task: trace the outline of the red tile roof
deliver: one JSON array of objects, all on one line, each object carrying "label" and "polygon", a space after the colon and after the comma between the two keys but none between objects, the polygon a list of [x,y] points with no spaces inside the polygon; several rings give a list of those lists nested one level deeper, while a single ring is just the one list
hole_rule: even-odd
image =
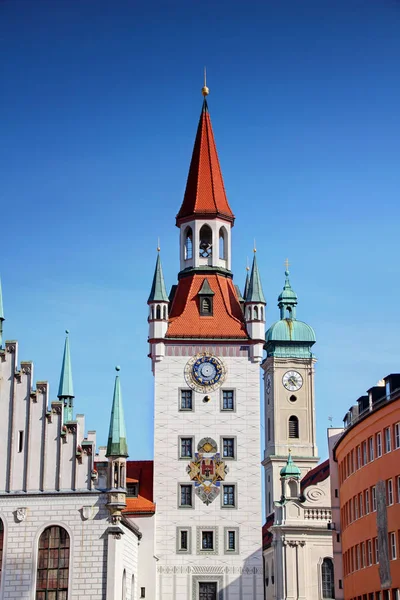
[{"label": "red tile roof", "polygon": [[150,514],[155,512],[156,508],[153,502],[153,461],[127,461],[127,483],[139,482],[139,490],[140,494],[136,497],[128,497],[126,500],[127,505],[123,513],[127,515],[142,514]]},{"label": "red tile roof", "polygon": [[274,523],[275,514],[271,513],[267,518],[266,523],[263,525],[262,530],[262,537],[263,551],[271,545],[273,539],[273,535],[270,529]]},{"label": "red tile roof", "polygon": [[205,217],[216,216],[226,219],[233,224],[234,216],[229,205],[226,195],[209,113],[206,100],[203,107],[198,126],[183,202],[176,218],[177,227],[187,218],[195,215]]},{"label": "red tile roof", "polygon": [[321,463],[307,473],[301,481],[301,491],[303,492],[307,487],[311,485],[315,485],[323,481],[328,478],[330,474],[330,470],[329,459]]},{"label": "red tile roof", "polygon": [[[195,274],[182,278],[179,282],[170,311],[168,328],[166,338],[201,338],[236,339],[248,339],[243,315],[232,280],[216,273],[214,274]],[[200,316],[198,298],[198,292],[203,284],[205,277],[214,293],[213,300],[213,316]]]}]

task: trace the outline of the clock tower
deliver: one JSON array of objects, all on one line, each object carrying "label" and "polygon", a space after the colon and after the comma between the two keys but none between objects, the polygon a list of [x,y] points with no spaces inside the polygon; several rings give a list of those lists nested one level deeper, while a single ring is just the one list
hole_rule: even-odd
[{"label": "clock tower", "polygon": [[205,86],[203,90],[204,98],[183,201],[176,218],[176,224],[180,231],[178,280],[167,296],[160,256],[158,256],[149,301],[149,346],[155,384],[154,445],[154,496],[156,508],[155,553],[157,563],[156,600],[215,600],[222,598],[262,600],[263,590],[261,525],[262,519],[259,457],[260,447],[260,365],[263,354],[265,323],[265,302],[255,256],[245,298],[234,283],[231,268],[231,234],[235,220],[226,195],[206,99],[209,89]]},{"label": "clock tower", "polygon": [[266,510],[268,516],[274,509],[273,502],[280,500],[281,494],[280,471],[285,467],[289,453],[299,468],[302,477],[319,462],[316,440],[314,386],[314,367],[316,359],[311,350],[316,340],[313,328],[296,318],[297,296],[291,286],[287,266],[284,288],[278,298],[278,305],[280,312],[280,319],[269,328],[266,334],[266,346],[267,356],[263,363],[265,398],[265,453],[263,463],[265,471]]}]

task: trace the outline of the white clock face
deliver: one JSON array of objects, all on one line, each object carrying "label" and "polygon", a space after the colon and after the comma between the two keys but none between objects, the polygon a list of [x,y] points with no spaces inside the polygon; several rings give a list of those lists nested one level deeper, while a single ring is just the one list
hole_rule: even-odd
[{"label": "white clock face", "polygon": [[302,387],[303,383],[303,379],[301,375],[296,371],[289,371],[284,374],[282,381],[285,388],[290,391],[297,391]]}]

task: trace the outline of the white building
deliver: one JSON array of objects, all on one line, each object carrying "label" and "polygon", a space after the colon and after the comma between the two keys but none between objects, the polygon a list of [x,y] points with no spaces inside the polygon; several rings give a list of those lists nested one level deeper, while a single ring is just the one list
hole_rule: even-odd
[{"label": "white building", "polygon": [[265,303],[255,257],[245,301],[233,283],[231,268],[231,234],[234,218],[227,200],[206,101],[204,99],[184,199],[176,220],[180,234],[178,283],[167,296],[159,255],[149,302],[149,341],[155,387],[154,499],[157,505],[155,547],[157,559],[157,600],[214,600],[218,598],[262,600],[263,596],[261,533],[262,520],[260,474],[260,364],[262,359],[265,329]]},{"label": "white building", "polygon": [[329,460],[317,466],[319,460],[316,439],[314,380],[314,367],[316,360],[311,350],[315,340],[314,330],[296,317],[297,296],[291,287],[287,270],[284,288],[278,299],[280,319],[268,329],[266,336],[266,346],[267,356],[263,363],[265,387],[265,454],[264,458],[267,519],[263,532],[263,552],[264,556],[266,600],[316,600],[335,597],[333,565],[331,494],[329,476]]},{"label": "white building", "polygon": [[[139,540],[142,536],[137,523],[152,512],[139,514],[132,505],[125,516],[123,512],[134,499],[126,498],[126,467],[127,447],[119,378],[116,376],[108,445],[96,455],[96,435],[94,431],[85,432],[84,415],[74,415],[72,378],[68,334],[65,344],[64,356],[57,401],[50,402],[48,382],[34,382],[32,362],[18,362],[18,343],[12,340],[2,344],[0,326],[0,404],[2,417],[0,427],[0,598],[24,600],[80,600],[85,597],[94,600],[117,600],[140,597],[134,592],[138,585]],[[0,288],[0,325],[4,321]]]}]

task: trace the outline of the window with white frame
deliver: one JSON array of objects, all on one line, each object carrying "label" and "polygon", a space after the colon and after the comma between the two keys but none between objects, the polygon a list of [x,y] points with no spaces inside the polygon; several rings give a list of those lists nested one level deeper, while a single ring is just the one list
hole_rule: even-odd
[{"label": "window with white frame", "polygon": [[374,459],[374,444],[373,437],[370,437],[368,441],[369,445],[369,461],[373,461]]},{"label": "window with white frame", "polygon": [[372,503],[372,511],[375,512],[376,510],[376,487],[374,486],[373,485],[371,489]]},{"label": "window with white frame", "polygon": [[379,562],[379,552],[378,537],[374,538],[374,542],[375,556],[375,563],[378,564]]},{"label": "window with white frame", "polygon": [[360,518],[363,517],[363,495],[361,492],[359,495],[359,514]]},{"label": "window with white frame", "polygon": [[363,462],[363,466],[364,466],[368,463],[367,452],[367,443],[365,440],[362,444],[362,448]]},{"label": "window with white frame", "polygon": [[367,543],[367,561],[368,566],[371,566],[372,564],[373,559],[372,556],[372,540],[368,540]]},{"label": "window with white frame", "polygon": [[335,599],[334,586],[334,567],[333,562],[331,558],[324,558],[321,567],[322,598],[327,599]]},{"label": "window with white frame", "polygon": [[394,425],[395,438],[395,449],[399,449],[400,447],[400,422],[399,422]]},{"label": "window with white frame", "polygon": [[384,431],[385,439],[385,453],[389,453],[391,450],[391,432],[390,427],[386,427]]},{"label": "window with white frame", "polygon": [[358,502],[358,498],[356,495],[353,499],[354,507],[354,517],[356,521],[359,517]]},{"label": "window with white frame", "polygon": [[357,469],[361,468],[362,463],[361,462],[361,446],[358,446],[357,449]]},{"label": "window with white frame", "polygon": [[397,476],[397,502],[400,503],[400,476]]},{"label": "window with white frame", "polygon": [[394,532],[390,532],[389,535],[390,558],[392,560],[396,560],[397,556],[396,539],[396,533]]},{"label": "window with white frame", "polygon": [[382,455],[382,439],[381,432],[378,432],[376,435],[376,454],[377,458],[381,457]]},{"label": "window with white frame", "polygon": [[392,479],[388,479],[390,480],[387,480],[387,503],[388,505],[392,505],[393,503],[393,483]]},{"label": "window with white frame", "polygon": [[369,514],[370,510],[369,494],[369,490],[367,489],[364,494],[365,500],[365,513],[366,515]]}]

